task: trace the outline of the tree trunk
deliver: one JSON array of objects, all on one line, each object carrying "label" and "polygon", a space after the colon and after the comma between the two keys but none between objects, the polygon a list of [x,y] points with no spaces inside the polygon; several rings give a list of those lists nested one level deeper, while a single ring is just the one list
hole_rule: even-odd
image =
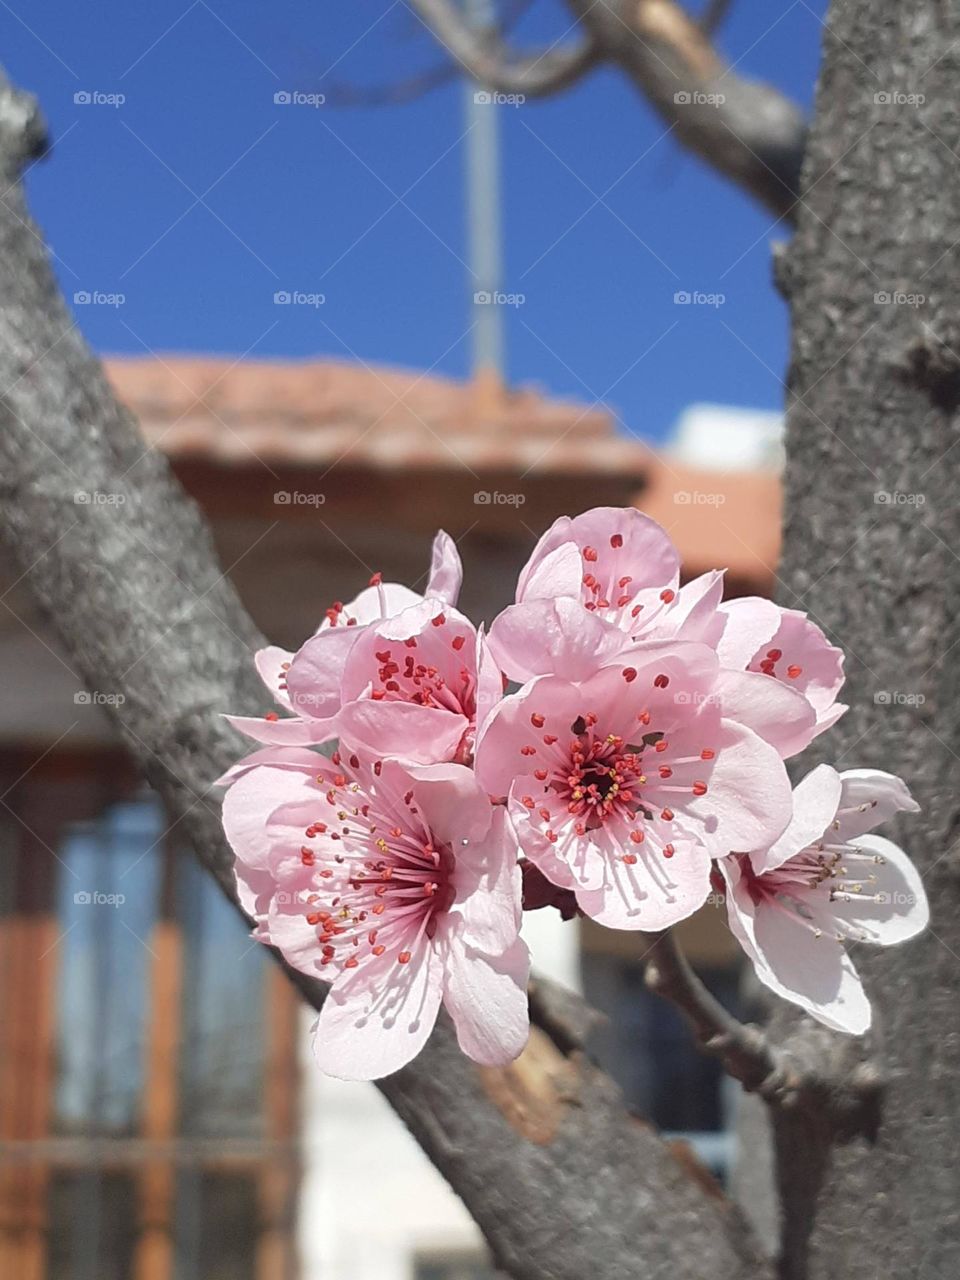
[{"label": "tree trunk", "polygon": [[[873,766],[903,774],[924,809],[897,832],[923,874],[933,914],[931,931],[903,948],[860,950],[855,957],[875,1003],[874,1026],[866,1045],[887,1082],[875,1141],[831,1147],[783,1118],[777,1132],[785,1203],[783,1276],[822,1280],[875,1280],[876,1276],[943,1278],[960,1276],[960,1174],[956,1151],[960,1110],[960,869],[956,841],[960,810],[960,509],[957,494],[960,315],[957,280],[960,203],[960,110],[957,103],[960,9],[948,0],[833,0],[826,29],[825,56],[806,164],[797,236],[781,266],[781,282],[791,302],[795,324],[789,385],[786,546],[781,603],[809,610],[847,652],[849,714],[817,745],[817,755],[843,767]],[[786,1037],[797,1034],[797,1023],[787,1019]]]}]

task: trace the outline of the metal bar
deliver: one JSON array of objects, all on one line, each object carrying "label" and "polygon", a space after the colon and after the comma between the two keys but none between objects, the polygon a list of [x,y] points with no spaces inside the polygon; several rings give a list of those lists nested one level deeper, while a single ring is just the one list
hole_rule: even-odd
[{"label": "metal bar", "polygon": [[[467,124],[466,149],[469,255],[472,275],[471,313],[475,323],[472,333],[473,376],[494,372],[502,383],[504,375],[503,309],[495,301],[502,284],[498,108],[492,94],[472,80],[468,80],[464,88]],[[490,0],[464,0],[466,18],[479,33],[495,33],[497,24],[496,7]]]}]

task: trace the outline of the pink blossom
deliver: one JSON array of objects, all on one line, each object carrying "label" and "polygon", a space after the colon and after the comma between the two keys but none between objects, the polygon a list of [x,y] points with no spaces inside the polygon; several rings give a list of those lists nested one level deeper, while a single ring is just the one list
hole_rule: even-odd
[{"label": "pink blossom", "polygon": [[844,680],[842,651],[829,643],[822,630],[801,611],[784,609],[758,596],[730,601],[720,607],[724,630],[717,647],[722,663],[729,668],[760,673],[783,682],[804,696],[814,710],[815,720],[811,733],[798,749],[833,725],[848,708],[836,700]]},{"label": "pink blossom", "polygon": [[[397,755],[423,764],[455,759],[463,764],[472,761],[476,729],[502,695],[502,678],[482,635],[465,616],[437,599],[428,599],[406,609],[394,617],[371,625],[358,637],[342,670],[340,695],[342,707],[337,720],[340,732],[349,742],[381,755]],[[295,688],[299,674],[297,661],[290,670],[290,688]]]},{"label": "pink blossom", "polygon": [[575,601],[596,620],[595,634],[605,635],[604,650],[646,639],[682,638],[715,644],[724,626],[716,611],[722,596],[722,573],[709,573],[681,588],[679,555],[664,528],[634,508],[596,508],[575,518],[560,517],[540,540],[519,577],[515,604],[504,610],[491,626],[490,645],[503,671],[513,680],[522,681],[544,674],[566,675],[550,645],[550,610],[562,598]]},{"label": "pink blossom", "polygon": [[[584,654],[575,667],[576,679],[539,676],[499,703],[482,728],[476,759],[477,776],[494,798],[505,797],[524,853],[556,886],[573,889],[584,912],[610,927],[652,930],[666,927],[696,911],[709,893],[710,859],[734,848],[764,848],[782,832],[790,817],[790,788],[779,753],[750,728],[725,713],[717,656],[704,645],[678,642],[640,645],[606,665],[588,671]],[[778,702],[773,681],[764,686]]]},{"label": "pink blossom", "polygon": [[518,935],[521,893],[516,841],[504,809],[493,809],[471,771],[457,764],[416,766],[354,754],[327,759],[304,749],[274,749],[233,770],[223,809],[224,828],[235,853],[238,891],[244,908],[257,922],[256,937],[277,947],[293,967],[333,984],[315,1028],[315,1052],[322,1070],[345,1079],[373,1079],[394,1072],[411,1060],[426,1043],[442,1002],[454,1020],[461,1049],[479,1063],[502,1065],[519,1055],[528,1035],[526,989],[528,954]]},{"label": "pink blossom", "polygon": [[844,943],[851,941],[890,945],[913,937],[928,924],[929,912],[924,887],[912,862],[900,848],[884,837],[864,834],[899,811],[917,812],[919,807],[900,778],[869,768],[839,773],[823,764],[811,772],[794,790],[794,816],[783,834],[763,853],[737,854],[721,860],[730,927],[751,960],[759,978],[768,988],[803,1008],[830,1028],[860,1035],[870,1026],[870,1005]]},{"label": "pink blossom", "polygon": [[[342,705],[341,684],[346,663],[359,637],[370,627],[423,602],[424,597],[401,584],[381,582],[379,574],[374,574],[369,585],[347,604],[337,601],[327,609],[315,635],[295,654],[273,645],[260,650],[255,656],[258,672],[281,708],[295,714],[282,719],[274,712],[265,717],[227,717],[233,726],[256,741],[272,745],[304,746],[329,742],[338,736],[337,714]],[[462,569],[455,542],[441,530],[434,539],[427,597],[455,606],[462,579]]]}]

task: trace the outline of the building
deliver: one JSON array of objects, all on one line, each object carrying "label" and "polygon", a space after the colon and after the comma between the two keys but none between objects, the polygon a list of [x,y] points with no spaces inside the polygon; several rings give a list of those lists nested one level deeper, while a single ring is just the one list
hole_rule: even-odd
[{"label": "building", "polygon": [[[0,1275],[24,1280],[337,1280],[477,1280],[489,1274],[475,1230],[460,1206],[371,1088],[322,1080],[303,1060],[304,1018],[289,990],[185,852],[177,829],[139,780],[103,712],[114,691],[85,689],[34,608],[22,578],[0,563],[0,657],[10,678],[0,712]],[[690,574],[725,561],[736,592],[769,592],[777,553],[778,487],[775,471],[720,474],[617,435],[612,417],[600,407],[556,402],[533,390],[507,391],[490,378],[467,384],[415,373],[332,362],[286,365],[171,357],[107,362],[116,390],[142,421],[146,448],[160,449],[210,518],[219,555],[258,624],[271,640],[293,648],[311,633],[328,602],[354,594],[375,569],[416,586],[425,577],[430,539],[439,524],[458,539],[465,563],[464,609],[487,620],[503,607],[534,539],[556,516],[594,505],[637,503],[671,529]],[[691,1057],[670,1012],[643,996],[629,940],[598,930],[565,926],[541,913],[529,919],[553,971],[617,1013],[615,1034],[598,1046],[635,1102],[671,1129],[717,1130],[721,1103],[709,1066]],[[721,987],[732,982],[732,954],[721,929],[694,925],[698,955]],[[682,1087],[664,1091],[646,1056],[633,1053],[633,1028],[654,1043]]]}]

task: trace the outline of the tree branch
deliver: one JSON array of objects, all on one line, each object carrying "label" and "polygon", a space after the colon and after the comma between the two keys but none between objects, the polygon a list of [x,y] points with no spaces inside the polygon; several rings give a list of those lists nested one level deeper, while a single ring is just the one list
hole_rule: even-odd
[{"label": "tree branch", "polygon": [[[33,100],[2,85],[0,94],[0,427],[0,516],[5,546],[89,687],[125,695],[114,711],[121,732],[203,865],[235,903],[230,854],[223,838],[211,781],[244,750],[221,716],[223,710],[260,713],[266,701],[250,657],[261,640],[213,555],[210,535],[195,505],[184,497],[161,454],[146,449],[130,414],[116,402],[96,359],[88,352],[57,290],[41,239],[29,219],[17,177],[43,134]],[[684,1280],[765,1280],[769,1273],[740,1217],[716,1189],[711,1193],[647,1126],[631,1118],[614,1083],[583,1054],[575,1004],[549,1012],[535,990],[535,1024],[528,1050],[508,1069],[479,1069],[459,1052],[451,1025],[442,1017],[422,1056],[379,1087],[481,1225],[498,1265],[519,1280],[618,1280],[643,1273]],[[296,984],[315,1008],[323,1002],[321,986],[297,974]],[[113,503],[75,503],[77,490],[114,494]]]},{"label": "tree branch", "polygon": [[485,87],[499,92],[524,95],[529,98],[550,95],[568,88],[595,66],[599,59],[599,49],[591,37],[569,48],[549,49],[530,54],[508,53],[502,47],[496,32],[480,32],[471,27],[451,0],[410,0],[423,22],[460,67]]},{"label": "tree branch", "polygon": [[789,1089],[790,1081],[759,1028],[740,1023],[713,997],[694,972],[670,930],[656,935],[646,935],[652,939],[645,972],[646,984],[652,991],[676,1004],[684,1014],[704,1051],[719,1057],[728,1073],[741,1082],[748,1091],[757,1092],[769,1100],[781,1099]]},{"label": "tree branch", "polygon": [[772,86],[744,79],[725,69],[708,38],[725,5],[714,3],[700,22],[672,0],[566,0],[583,34],[580,45],[523,56],[505,49],[497,33],[472,29],[452,0],[410,0],[422,20],[460,68],[493,90],[536,98],[564,91],[601,62],[619,66],[687,148],[789,222],[794,218],[806,132],[802,111]]},{"label": "tree branch", "polygon": [[866,1063],[857,1064],[843,1054],[844,1042],[816,1025],[808,1027],[806,1038],[795,1037],[789,1053],[776,1048],[760,1028],[739,1022],[710,993],[692,969],[670,930],[654,935],[646,935],[652,942],[648,955],[645,977],[648,988],[677,1005],[691,1026],[702,1050],[719,1058],[727,1072],[748,1091],[757,1093],[768,1103],[782,1110],[815,1114],[824,1132],[843,1142],[858,1134],[874,1134],[881,1083],[877,1070]]},{"label": "tree branch", "polygon": [[698,19],[698,24],[705,33],[712,34],[716,32],[724,21],[731,6],[731,0],[709,0]]},{"label": "tree branch", "polygon": [[[335,107],[378,106],[405,105],[460,77],[465,69],[457,60],[447,60],[438,65],[389,83],[366,86],[346,83],[333,84],[325,90],[327,103]],[[530,6],[532,0],[516,0],[505,9],[498,26],[501,36],[509,32]],[[417,26],[422,27],[422,22],[417,21]]]},{"label": "tree branch", "polygon": [[793,220],[807,128],[801,110],[772,86],[739,77],[724,68],[703,27],[673,0],[567,0],[569,9],[593,37],[604,57],[620,66],[672,130],[678,140],[708,164],[751,193],[779,216]]}]

